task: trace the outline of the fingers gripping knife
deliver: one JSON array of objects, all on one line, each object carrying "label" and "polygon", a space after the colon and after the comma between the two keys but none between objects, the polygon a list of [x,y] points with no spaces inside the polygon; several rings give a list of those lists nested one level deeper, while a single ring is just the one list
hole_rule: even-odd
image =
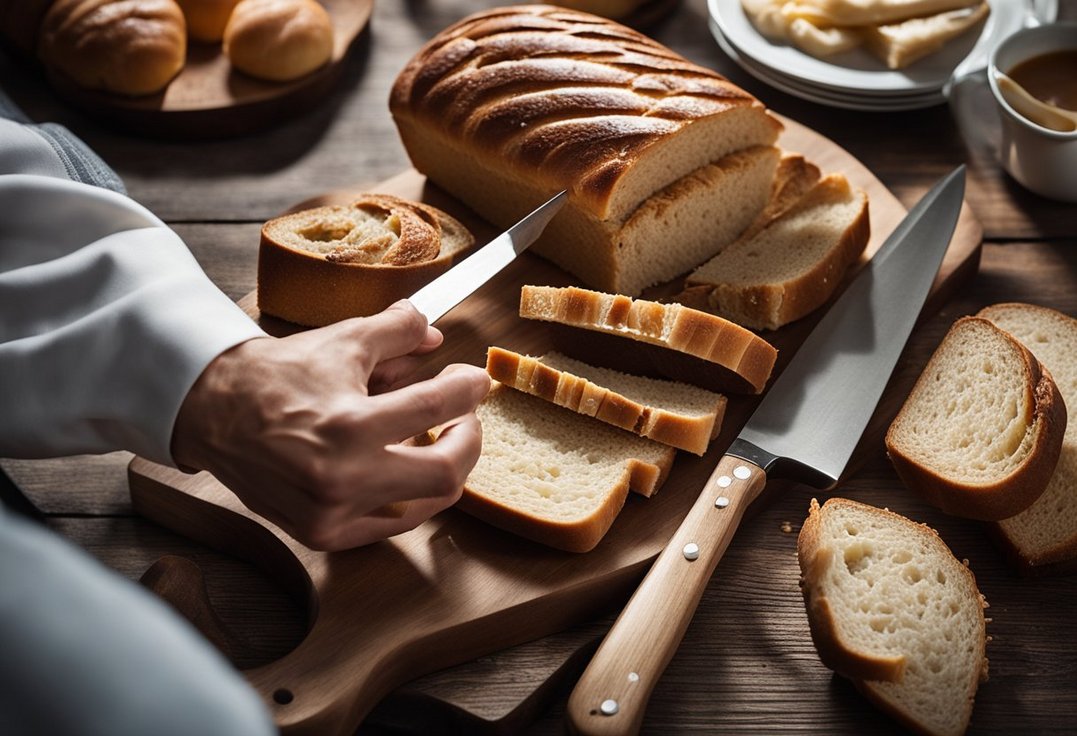
[{"label": "fingers gripping knife", "polygon": [[824,489],[836,484],[874,409],[911,331],[952,237],[964,196],[964,167],[960,167],[934,186],[910,212],[812,332],[718,464],[699,497],[600,646],[568,701],[569,728],[583,734],[632,734],[639,730],[648,698],[682,638],[707,583],[750,502],[758,496],[770,476],[791,479]]}]

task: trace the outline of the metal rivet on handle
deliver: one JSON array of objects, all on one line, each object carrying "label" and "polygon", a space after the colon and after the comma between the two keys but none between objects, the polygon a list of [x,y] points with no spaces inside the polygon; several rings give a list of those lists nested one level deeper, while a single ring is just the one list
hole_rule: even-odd
[{"label": "metal rivet on handle", "polygon": [[608,699],[601,703],[600,708],[601,713],[606,716],[611,716],[616,714],[619,710],[619,706],[616,700]]},{"label": "metal rivet on handle", "polygon": [[720,509],[724,509],[730,505],[730,498],[723,496],[719,496],[715,501],[715,507]]},{"label": "metal rivet on handle", "polygon": [[684,558],[690,561],[696,560],[699,556],[699,546],[695,543],[687,543],[682,550]]},{"label": "metal rivet on handle", "polygon": [[628,681],[634,683],[639,681],[640,677],[638,673],[634,672],[630,672],[627,677]]},{"label": "metal rivet on handle", "polygon": [[735,477],[742,480],[746,480],[751,476],[751,472],[748,467],[742,465],[736,467],[733,472]]},{"label": "metal rivet on handle", "polygon": [[728,476],[722,475],[717,480],[717,485],[722,488],[727,488],[732,484],[732,479]]}]

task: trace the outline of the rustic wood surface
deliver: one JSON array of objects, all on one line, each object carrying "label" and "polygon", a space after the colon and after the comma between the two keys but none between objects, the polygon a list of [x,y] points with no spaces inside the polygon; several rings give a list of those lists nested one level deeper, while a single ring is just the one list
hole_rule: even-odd
[{"label": "rustic wood surface", "polygon": [[[0,54],[0,86],[35,119],[61,122],[72,128],[120,172],[133,196],[175,227],[220,288],[237,300],[253,288],[258,229],[262,221],[304,198],[384,180],[408,164],[387,110],[388,87],[405,61],[433,33],[467,13],[492,4],[469,0],[386,2],[376,4],[373,19],[325,100],[291,120],[250,136],[192,143],[122,133],[51,94],[43,76],[18,55]],[[696,617],[654,694],[643,724],[643,733],[896,733],[900,730],[821,664],[812,647],[797,584],[795,538],[813,492],[794,487],[781,494],[768,491],[745,520],[702,598]],[[707,32],[705,1],[687,0],[647,32],[695,61],[716,69],[762,98],[770,107],[836,141],[866,165],[907,207],[958,162],[971,164],[968,199],[986,234],[980,273],[947,306],[915,331],[880,411],[893,410],[953,320],[997,301],[1029,301],[1077,315],[1077,208],[1029,195],[1000,170],[979,135],[964,135],[946,106],[904,113],[864,113],[831,109],[766,88],[727,59]],[[866,462],[840,489],[840,494],[895,510],[936,527],[958,557],[967,559],[991,605],[991,680],[979,690],[970,734],[1069,733],[1077,719],[1077,578],[1019,579],[976,523],[945,516],[908,495],[894,475],[877,440],[865,442]],[[47,523],[129,578],[137,579],[161,556],[177,553],[198,562],[222,624],[241,642],[235,661],[248,669],[284,656],[303,637],[303,611],[254,567],[162,529],[133,514],[125,475],[129,454],[50,461],[4,461],[3,466],[47,517]],[[563,732],[564,686],[539,687],[558,669],[572,673],[587,661],[578,653],[604,631],[608,618],[414,682],[384,701],[362,733],[474,732],[482,725],[544,735]],[[1077,5],[1062,3],[1062,17],[1077,20]]]}]

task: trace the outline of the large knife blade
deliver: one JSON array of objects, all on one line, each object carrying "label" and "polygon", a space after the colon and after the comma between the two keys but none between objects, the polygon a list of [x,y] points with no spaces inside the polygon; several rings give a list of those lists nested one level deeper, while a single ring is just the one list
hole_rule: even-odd
[{"label": "large knife blade", "polygon": [[963,165],[935,185],[914,207],[814,329],[715,468],[681,526],[659,556],[592,659],[570,697],[567,709],[570,729],[583,734],[630,734],[638,732],[649,696],[681,640],[706,585],[749,504],[759,495],[769,477],[797,480],[826,490],[836,483],[874,410],[922,307],[956,227],[964,192]]},{"label": "large knife blade", "polygon": [[503,233],[495,238],[461,262],[417,291],[408,300],[425,316],[431,325],[503,269],[537,240],[550,221],[560,210],[567,198],[567,191],[562,191],[552,197]]}]

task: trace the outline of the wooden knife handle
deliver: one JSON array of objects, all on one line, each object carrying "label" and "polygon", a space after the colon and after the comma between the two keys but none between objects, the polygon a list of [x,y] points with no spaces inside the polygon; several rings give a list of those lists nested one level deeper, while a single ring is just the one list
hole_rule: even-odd
[{"label": "wooden knife handle", "polygon": [[634,734],[639,730],[650,694],[680,643],[710,577],[733,536],[748,505],[759,495],[766,483],[766,473],[754,463],[729,455],[723,456],[691,510],[658,558],[598,649],[569,698],[567,714],[570,732],[592,736]]}]

